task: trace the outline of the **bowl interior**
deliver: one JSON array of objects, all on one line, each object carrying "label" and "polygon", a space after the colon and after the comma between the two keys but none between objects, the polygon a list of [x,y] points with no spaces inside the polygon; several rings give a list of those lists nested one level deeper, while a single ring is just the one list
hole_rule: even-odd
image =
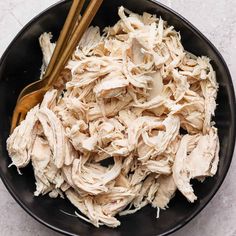
[{"label": "bowl interior", "polygon": [[213,178],[209,178],[203,183],[194,182],[194,189],[198,199],[197,203],[191,204],[178,192],[176,196],[169,204],[169,209],[160,213],[160,218],[156,220],[156,210],[150,207],[146,207],[140,211],[133,215],[121,217],[121,226],[115,229],[110,229],[106,227],[102,227],[98,229],[78,219],[64,214],[62,211],[74,214],[75,209],[68,201],[60,199],[51,199],[47,196],[41,197],[33,197],[35,186],[32,168],[28,167],[22,170],[23,175],[19,176],[15,168],[13,167],[9,169],[8,166],[11,162],[6,150],[6,140],[9,134],[11,116],[19,93],[23,87],[39,78],[42,60],[42,56],[38,41],[38,37],[44,32],[52,32],[56,40],[64,21],[70,5],[70,1],[64,1],[51,8],[37,17],[22,30],[11,44],[2,58],[0,65],[0,112],[1,116],[0,129],[0,173],[3,180],[8,189],[21,206],[42,223],[61,232],[73,235],[86,235],[107,236],[134,235],[138,236],[145,235],[164,235],[173,231],[182,226],[195,216],[209,201],[217,191],[223,180],[230,164],[234,145],[235,133],[235,100],[231,78],[226,65],[221,57],[212,45],[193,27],[179,16],[162,6],[153,1],[145,0],[117,0],[115,1],[105,0],[102,7],[94,20],[93,25],[97,25],[102,28],[108,25],[113,25],[118,19],[117,11],[118,6],[122,5],[134,12],[141,13],[145,11],[156,14],[166,20],[170,25],[174,25],[177,30],[181,32],[184,48],[197,55],[205,55],[211,58],[220,86],[217,102],[219,104],[216,111],[215,121],[219,131],[221,149],[220,154],[220,162],[218,172]]}]

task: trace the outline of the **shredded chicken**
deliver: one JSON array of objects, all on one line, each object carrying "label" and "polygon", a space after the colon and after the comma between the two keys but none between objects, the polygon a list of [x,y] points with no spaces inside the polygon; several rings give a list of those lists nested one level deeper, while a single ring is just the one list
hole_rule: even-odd
[{"label": "shredded chicken", "polygon": [[41,70],[41,79],[42,79],[47,67],[48,66],[54,50],[56,45],[55,43],[51,43],[52,38],[52,34],[50,33],[45,33],[41,35],[39,39],[39,43],[41,47],[43,55],[43,62]]},{"label": "shredded chicken", "polygon": [[[13,164],[18,170],[32,163],[36,182],[35,196],[47,194],[52,198],[66,196],[79,211],[75,214],[80,218],[96,226],[105,225],[115,228],[121,224],[115,215],[132,214],[149,204],[156,208],[166,209],[178,189],[191,203],[198,199],[190,183],[191,178],[201,180],[216,173],[219,160],[219,141],[216,128],[211,120],[215,110],[218,86],[215,73],[207,57],[197,57],[183,49],[180,34],[159,17],[146,13],[138,15],[120,7],[118,12],[120,19],[114,26],[105,28],[102,35],[98,27],[91,27],[87,30],[60,77],[60,83],[46,94],[42,103],[33,108],[27,115],[26,119],[16,128],[7,141],[7,148]],[[52,35],[45,33],[39,38],[44,57],[42,71],[42,78],[56,45],[51,42]]]}]

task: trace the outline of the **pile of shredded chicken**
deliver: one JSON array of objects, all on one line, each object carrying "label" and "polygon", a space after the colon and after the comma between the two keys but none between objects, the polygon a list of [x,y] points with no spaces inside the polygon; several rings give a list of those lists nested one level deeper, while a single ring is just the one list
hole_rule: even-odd
[{"label": "pile of shredded chicken", "polygon": [[[53,89],[46,93],[43,102],[32,109],[24,120],[14,131],[7,141],[7,148],[13,163],[19,170],[32,162],[36,181],[35,196],[47,194],[53,198],[66,196],[80,211],[77,216],[98,227],[102,225],[117,227],[121,223],[115,216],[133,213],[150,203],[157,210],[166,208],[170,200],[178,189],[190,202],[194,202],[197,198],[190,183],[191,178],[203,181],[205,177],[216,174],[219,157],[219,142],[216,128],[211,120],[215,110],[218,86],[215,73],[207,57],[198,57],[184,50],[179,33],[160,18],[147,13],[139,16],[121,7],[118,12],[120,19],[114,26],[105,28],[102,36],[98,27],[90,27],[84,35],[72,57],[60,77],[60,83]],[[46,33],[39,37],[44,56],[43,71],[47,66],[55,46],[51,41],[51,35]]]}]

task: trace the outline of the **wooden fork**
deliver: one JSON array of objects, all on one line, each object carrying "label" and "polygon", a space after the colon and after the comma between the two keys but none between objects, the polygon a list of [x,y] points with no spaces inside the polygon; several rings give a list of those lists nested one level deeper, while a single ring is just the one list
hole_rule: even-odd
[{"label": "wooden fork", "polygon": [[81,38],[93,19],[101,5],[104,0],[91,0],[89,4],[78,24],[79,14],[84,4],[85,0],[74,0],[67,18],[62,30],[56,47],[53,55],[46,72],[43,80],[37,81],[29,85],[23,89],[18,99],[13,115],[11,127],[11,134],[15,128],[25,117],[28,111],[36,105],[42,101],[44,95],[49,89],[53,87],[59,76],[61,72],[70,58]]}]

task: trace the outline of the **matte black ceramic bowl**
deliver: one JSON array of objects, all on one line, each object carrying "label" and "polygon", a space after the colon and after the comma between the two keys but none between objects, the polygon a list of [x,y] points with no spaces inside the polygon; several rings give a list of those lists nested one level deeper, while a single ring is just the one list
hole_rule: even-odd
[{"label": "matte black ceramic bowl", "polygon": [[145,208],[133,215],[120,218],[122,225],[114,230],[106,227],[97,228],[76,218],[65,215],[60,210],[71,213],[73,213],[75,209],[68,201],[60,199],[51,199],[47,196],[43,197],[33,197],[35,186],[32,168],[29,167],[23,170],[23,175],[19,176],[15,168],[13,167],[9,169],[10,159],[6,150],[6,140],[9,134],[11,116],[19,93],[23,87],[39,78],[42,59],[40,48],[38,42],[38,37],[45,31],[52,32],[56,39],[64,21],[70,5],[70,1],[63,1],[50,8],[32,20],[16,37],[6,51],[1,60],[0,65],[0,112],[1,116],[0,127],[0,172],[2,179],[9,191],[19,204],[32,216],[40,222],[49,227],[55,230],[69,235],[114,236],[132,235],[137,236],[166,235],[178,229],[187,223],[201,211],[212,198],[222,183],[228,170],[231,160],[235,142],[235,97],[231,78],[227,67],[222,57],[216,49],[197,29],[175,12],[156,2],[151,0],[105,0],[103,5],[92,24],[102,27],[109,25],[113,25],[118,19],[117,12],[118,6],[123,5],[134,12],[141,13],[145,11],[156,14],[169,22],[170,25],[174,25],[177,30],[181,32],[184,47],[191,52],[197,55],[206,55],[212,59],[212,63],[217,74],[217,79],[220,84],[219,94],[217,101],[218,105],[215,119],[219,132],[221,148],[220,155],[220,162],[218,172],[213,178],[209,178],[202,184],[194,182],[194,189],[198,199],[195,204],[190,204],[179,192],[169,205],[169,209],[165,211],[161,211],[160,218],[156,220],[156,210],[149,207]]}]

